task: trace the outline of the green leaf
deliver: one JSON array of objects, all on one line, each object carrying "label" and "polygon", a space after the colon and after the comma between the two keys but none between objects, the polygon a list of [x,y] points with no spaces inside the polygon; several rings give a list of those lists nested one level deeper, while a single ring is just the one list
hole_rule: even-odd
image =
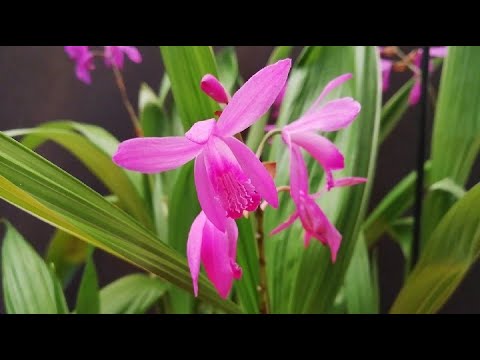
[{"label": "green leaf", "polygon": [[9,222],[4,221],[6,229],[2,247],[2,276],[4,300],[7,313],[12,314],[60,314],[65,313],[67,308],[65,299],[55,276],[49,269],[43,260]]},{"label": "green leaf", "polygon": [[403,256],[405,260],[404,272],[405,278],[409,274],[411,267],[412,244],[413,226],[413,217],[405,217],[407,218],[402,218],[395,221],[390,225],[387,231],[390,236],[399,246],[402,252]]},{"label": "green leaf", "polygon": [[[382,200],[370,214],[363,226],[366,242],[369,247],[373,246],[386,231],[388,231],[392,223],[398,219],[406,211],[411,208],[414,202],[415,187],[416,179],[416,172],[412,172],[399,182]],[[424,166],[425,176],[425,183],[427,188],[431,182],[430,178],[431,164],[428,160]]]},{"label": "green leaf", "polygon": [[[190,272],[184,256],[160,241],[154,234],[122,210],[82,183],[43,158],[0,132],[0,197],[12,204],[50,224],[67,232],[87,242],[160,277],[188,291],[192,290]],[[210,302],[227,312],[236,312],[240,309],[230,301],[223,301],[205,277],[201,275],[199,298]]]},{"label": "green leaf", "polygon": [[412,78],[403,85],[385,104],[382,108],[380,127],[379,142],[382,143],[388,136],[393,130],[401,119],[409,107],[408,101],[410,92],[413,86],[415,80]]},{"label": "green leaf", "polygon": [[364,239],[360,232],[360,237],[357,241],[351,261],[345,276],[345,291],[347,308],[349,313],[362,314],[370,314],[379,313],[379,290],[376,275],[374,275],[375,267],[371,265],[366,244]]},{"label": "green leaf", "polygon": [[216,58],[218,69],[219,79],[222,83],[227,91],[231,94],[233,93],[238,82],[239,72],[238,62],[234,46],[227,46],[217,53]]},{"label": "green leaf", "polygon": [[[259,313],[259,298],[257,288],[259,284],[259,266],[257,250],[257,245],[251,219],[241,218],[237,220],[237,224],[239,232],[237,255],[237,260],[243,271],[242,279],[234,283],[236,292],[245,313]],[[253,217],[253,213],[249,215]]]},{"label": "green leaf", "polygon": [[57,277],[59,278],[64,288],[66,287],[74,275],[77,269],[84,263],[88,253],[88,244],[74,236],[66,232],[57,229],[54,234],[50,242],[46,256],[46,262],[54,264]]},{"label": "green leaf", "polygon": [[139,113],[140,121],[145,137],[166,136],[171,135],[170,124],[159,100],[154,92],[147,84],[143,83],[140,89],[139,96]]},{"label": "green leaf", "polygon": [[158,95],[158,99],[160,106],[164,107],[165,101],[166,98],[171,89],[171,85],[170,80],[167,74],[165,73],[164,73],[159,89]]},{"label": "green leaf", "polygon": [[125,171],[112,162],[111,157],[116,150],[118,143],[110,134],[106,133],[101,129],[87,125],[71,122],[52,122],[37,128],[22,129],[11,131],[6,133],[12,136],[29,135],[21,142],[32,149],[38,147],[42,143],[48,140],[53,141],[63,147],[70,152],[76,157],[96,176],[101,180],[110,191],[118,196],[119,200],[119,205],[124,208],[136,218],[146,225],[151,227],[151,220],[144,202],[138,190],[139,185],[135,186],[136,179]]},{"label": "green leaf", "polygon": [[[346,169],[337,176],[364,176],[371,180],[365,185],[333,191],[325,196],[322,202],[324,210],[343,235],[342,245],[336,263],[332,266],[328,249],[314,241],[306,251],[302,245],[302,229],[298,222],[290,229],[267,241],[267,261],[269,268],[269,284],[273,298],[271,307],[274,312],[315,313],[329,311],[343,283],[345,274],[349,264],[367,205],[372,180],[376,154],[380,115],[380,98],[378,56],[374,47],[309,47],[304,49],[291,73],[282,109],[277,125],[281,126],[298,118],[311,104],[327,83],[335,77],[348,72],[353,72],[353,79],[330,94],[329,99],[345,96],[352,96],[362,104],[362,110],[356,121],[347,129],[337,133],[334,140],[345,155]],[[281,185],[288,184],[288,154],[283,144],[276,138],[272,147],[270,160],[277,160],[277,183]],[[281,221],[289,216],[293,208],[292,202],[285,196],[281,195],[279,211],[266,211],[266,230],[269,231]],[[323,175],[318,164],[309,158],[311,192],[317,191],[323,186],[321,182]]]},{"label": "green leaf", "polygon": [[158,279],[142,274],[132,274],[119,279],[100,290],[100,308],[102,314],[143,314],[166,292],[167,286]]},{"label": "green leaf", "polygon": [[457,199],[455,200],[461,199],[465,194],[465,189],[457,184],[451,179],[450,178],[446,178],[444,179],[439,181],[435,183],[430,186],[430,191],[440,191],[445,192],[452,195]]},{"label": "green leaf", "polygon": [[200,90],[200,83],[203,76],[208,73],[217,76],[217,72],[214,54],[210,46],[161,46],[160,48],[165,68],[171,82],[172,93],[184,128],[187,130],[197,121],[213,118],[215,110],[219,110],[218,105]]},{"label": "green leaf", "polygon": [[[431,153],[432,169],[432,184],[448,177],[458,186],[464,186],[480,150],[480,104],[478,100],[478,93],[480,93],[480,73],[472,70],[476,68],[480,61],[480,47],[470,46],[463,47],[449,47],[442,74],[434,123]],[[433,192],[426,197],[422,225],[422,240],[429,239],[431,233],[443,216],[456,200],[454,195],[443,192]]]},{"label": "green leaf", "polygon": [[93,250],[90,254],[86,263],[82,278],[78,292],[76,306],[76,314],[98,314],[100,310],[99,288],[97,275],[93,258]]},{"label": "green leaf", "polygon": [[293,46],[279,46],[275,47],[270,56],[268,62],[268,64],[272,64],[282,59],[284,59],[290,56],[291,51],[293,50]]},{"label": "green leaf", "polygon": [[418,263],[412,272],[391,309],[391,313],[434,313],[438,311],[456,289],[470,268],[478,258],[480,254],[480,184],[477,184],[460,200],[448,211],[425,244]]},{"label": "green leaf", "polygon": [[[170,245],[180,253],[186,254],[186,245],[190,228],[194,220],[201,211],[196,191],[194,180],[193,162],[190,163],[182,167],[176,179],[169,201],[169,209],[168,222],[169,236],[168,241]],[[171,306],[174,313],[190,313],[193,309],[193,297],[190,293],[186,293],[181,291],[175,292],[169,295],[172,297]]]}]

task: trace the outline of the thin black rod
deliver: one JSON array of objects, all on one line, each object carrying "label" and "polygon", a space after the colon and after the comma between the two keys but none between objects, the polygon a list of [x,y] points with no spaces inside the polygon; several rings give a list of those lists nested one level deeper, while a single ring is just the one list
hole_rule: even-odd
[{"label": "thin black rod", "polygon": [[423,199],[424,177],[424,165],[426,158],[426,129],[428,110],[428,89],[429,67],[430,58],[429,53],[429,46],[422,47],[423,53],[421,64],[421,89],[420,112],[420,118],[418,122],[417,145],[417,176],[415,196],[414,219],[412,257],[412,268],[417,263],[420,251],[421,233],[421,223]]}]

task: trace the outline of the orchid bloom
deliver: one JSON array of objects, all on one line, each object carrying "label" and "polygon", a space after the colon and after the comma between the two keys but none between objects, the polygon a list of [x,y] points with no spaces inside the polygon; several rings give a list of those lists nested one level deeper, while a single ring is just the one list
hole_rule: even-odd
[{"label": "orchid bloom", "polygon": [[[415,82],[410,92],[409,97],[409,105],[415,105],[419,102],[421,94],[421,74],[417,72],[414,76]],[[447,49],[446,45],[441,47],[430,47],[429,52],[430,57],[444,58],[447,54]],[[415,55],[414,61],[414,65],[420,69],[423,55],[423,49],[419,49]],[[432,61],[429,64],[429,73],[433,72],[434,69]]]},{"label": "orchid bloom", "polygon": [[122,69],[124,65],[124,55],[126,55],[132,62],[137,63],[141,63],[142,59],[141,55],[137,48],[132,46],[105,46],[104,54],[105,60],[105,64],[110,67],[113,66],[119,69]]},{"label": "orchid bloom", "polygon": [[328,190],[334,186],[334,182],[332,171],[336,170],[340,170],[344,168],[344,157],[336,146],[331,141],[324,137],[315,133],[315,131],[320,131],[329,132],[338,130],[349,126],[357,116],[361,108],[360,104],[352,98],[348,97],[332,100],[322,105],[322,101],[332,90],[351,78],[352,74],[345,74],[336,78],[327,84],[320,95],[306,113],[297,120],[285,126],[282,130],[282,139],[289,147],[293,144],[300,146],[310,153],[324,169],[326,173]]},{"label": "orchid bloom", "polygon": [[380,59],[381,70],[382,78],[382,91],[385,92],[388,90],[390,81],[390,76],[393,64],[393,60],[384,59]]},{"label": "orchid bloom", "polygon": [[76,77],[81,81],[87,84],[91,84],[91,77],[90,72],[95,69],[93,62],[93,55],[90,51],[88,46],[65,46],[64,49],[67,54],[71,60],[75,61],[76,65],[75,69]]},{"label": "orchid bloom", "polygon": [[[330,248],[332,262],[335,262],[342,238],[341,235],[315,201],[315,198],[320,196],[321,192],[317,194],[309,194],[308,185],[308,177],[307,168],[303,158],[299,147],[295,144],[291,144],[290,149],[290,193],[296,207],[296,209],[289,219],[271,231],[271,235],[275,234],[285,229],[291,225],[299,218],[305,231],[304,240],[305,247],[308,246],[312,237],[317,239],[324,245]],[[352,177],[334,180],[333,187],[337,187],[350,186],[366,182],[365,178]],[[327,186],[325,190],[329,190]]]},{"label": "orchid bloom", "polygon": [[237,248],[238,230],[235,220],[227,219],[225,232],[221,231],[209,221],[204,212],[202,211],[193,222],[189,233],[187,245],[187,256],[193,283],[194,293],[198,297],[198,279],[200,268],[202,262],[207,275],[219,293],[223,298],[227,298],[233,284],[233,279],[240,279],[242,275],[242,270],[235,260]]},{"label": "orchid bloom", "polygon": [[202,78],[200,86],[202,90],[210,97],[217,102],[221,104],[228,104],[230,97],[228,93],[224,87],[218,79],[214,75],[208,74]]},{"label": "orchid bloom", "polygon": [[258,158],[245,144],[233,137],[250,126],[266,113],[285,84],[291,65],[291,59],[285,59],[264,68],[251,77],[233,96],[217,121],[210,119],[197,122],[186,132],[185,136],[154,138],[137,138],[128,140],[120,144],[112,160],[118,165],[129,170],[145,173],[157,173],[177,168],[195,158],[194,176],[199,202],[206,216],[220,231],[226,232],[227,218],[239,218],[245,210],[254,211],[260,203],[262,197],[273,207],[278,207],[278,195],[273,180]]}]

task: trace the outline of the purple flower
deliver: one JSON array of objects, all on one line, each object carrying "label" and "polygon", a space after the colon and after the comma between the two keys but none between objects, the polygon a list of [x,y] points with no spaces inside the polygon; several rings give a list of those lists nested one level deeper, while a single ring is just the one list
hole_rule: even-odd
[{"label": "purple flower", "polygon": [[[413,86],[409,95],[409,105],[415,105],[419,102],[421,94],[421,74],[417,72],[414,76],[415,82]],[[447,49],[446,45],[441,47],[430,47],[429,52],[430,57],[444,58],[447,54]],[[423,55],[423,49],[418,49],[413,61],[415,66],[420,69]],[[434,69],[432,61],[429,64],[429,73],[433,72]]]},{"label": "purple flower", "polygon": [[210,119],[195,123],[184,136],[156,138],[135,138],[121,143],[113,159],[116,164],[127,169],[144,173],[155,173],[174,169],[195,158],[194,176],[199,202],[206,216],[221,232],[225,232],[228,218],[240,218],[244,210],[253,211],[258,207],[262,197],[273,207],[278,207],[278,197],[275,185],[269,173],[251,150],[233,136],[250,126],[266,113],[284,86],[291,66],[291,59],[285,59],[262,69],[250,78],[233,96],[217,121]]},{"label": "purple flower", "polygon": [[294,144],[303,148],[313,156],[324,169],[326,173],[328,189],[332,187],[334,183],[332,171],[336,170],[340,170],[344,168],[344,157],[336,146],[330,140],[323,136],[316,134],[315,131],[331,132],[344,128],[350,125],[357,116],[360,111],[361,107],[359,103],[350,97],[343,98],[332,100],[322,105],[322,100],[335,88],[351,78],[352,74],[344,74],[329,82],[309,110],[297,120],[285,126],[282,130],[282,139],[289,147]]},{"label": "purple flower", "polygon": [[[304,240],[305,247],[308,246],[312,237],[318,240],[324,245],[330,248],[332,262],[336,262],[336,257],[341,243],[342,237],[341,235],[315,201],[315,198],[320,196],[321,192],[315,195],[309,194],[308,185],[308,177],[307,168],[301,153],[300,148],[293,143],[290,147],[290,193],[296,207],[296,209],[289,219],[271,231],[271,235],[278,233],[291,225],[299,218],[305,231]],[[332,187],[338,187],[349,186],[366,182],[366,178],[352,178],[335,179]],[[326,190],[329,190],[327,185]]]},{"label": "purple flower", "polygon": [[380,59],[381,64],[382,82],[382,91],[384,92],[388,90],[389,86],[391,70],[392,70],[393,63],[391,60],[385,59]]},{"label": "purple flower", "polygon": [[91,77],[90,72],[95,69],[93,62],[93,55],[90,51],[88,46],[64,46],[65,51],[71,60],[75,61],[76,65],[75,70],[76,75],[79,80],[87,84],[91,84]]},{"label": "purple flower", "polygon": [[193,222],[189,233],[187,245],[187,256],[193,283],[194,293],[196,297],[198,294],[198,278],[201,264],[202,262],[208,277],[223,298],[227,297],[232,287],[234,279],[240,279],[242,275],[242,270],[236,262],[238,231],[235,221],[231,219],[227,219],[225,232],[221,231],[209,221],[204,212],[202,211]]},{"label": "purple flower", "polygon": [[105,63],[108,67],[113,66],[119,69],[122,69],[124,65],[124,55],[126,55],[132,62],[137,63],[141,63],[142,59],[141,55],[137,48],[132,46],[105,46],[104,55],[105,59]]},{"label": "purple flower", "polygon": [[219,80],[215,76],[208,74],[202,78],[200,86],[203,91],[211,98],[217,102],[223,104],[228,104],[230,97],[225,89]]}]

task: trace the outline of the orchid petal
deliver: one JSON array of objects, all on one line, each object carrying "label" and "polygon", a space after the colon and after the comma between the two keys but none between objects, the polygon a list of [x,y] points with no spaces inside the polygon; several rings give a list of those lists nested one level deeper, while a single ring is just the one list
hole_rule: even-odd
[{"label": "orchid petal", "polygon": [[284,59],[272,65],[267,66],[252,76],[233,96],[229,103],[223,111],[218,121],[218,135],[226,137],[239,133],[250,126],[266,113],[281,91],[286,82],[291,65],[291,59]]},{"label": "orchid petal", "polygon": [[105,64],[106,65],[110,67],[110,66],[114,66],[119,69],[122,69],[124,64],[124,57],[123,53],[118,46],[105,46],[104,52]]},{"label": "orchid petal", "polygon": [[304,194],[308,194],[308,173],[307,168],[299,147],[294,144],[291,144],[290,149],[290,192],[293,199],[296,204],[298,204],[303,193]]},{"label": "orchid petal", "polygon": [[244,144],[235,138],[231,137],[223,139],[234,155],[242,168],[246,174],[250,179],[252,184],[257,192],[274,208],[278,208],[278,195],[275,184],[272,178],[265,167],[251,150]]},{"label": "orchid petal", "polygon": [[342,236],[331,222],[312,197],[307,195],[301,197],[299,202],[296,203],[302,225],[308,235],[314,237],[321,242],[321,243],[330,247],[332,262],[335,262],[337,253],[341,242]]},{"label": "orchid petal", "polygon": [[335,179],[334,182],[334,187],[345,187],[352,186],[363,183],[367,182],[368,180],[367,178],[359,177],[344,177],[346,178]]},{"label": "orchid petal", "polygon": [[322,136],[309,132],[294,132],[290,134],[292,142],[302,147],[308,152],[323,166],[325,170],[338,170],[344,168],[344,157],[334,143]]},{"label": "orchid petal", "polygon": [[195,296],[198,296],[198,278],[200,270],[201,254],[203,234],[203,230],[207,219],[203,211],[195,218],[195,219],[191,227],[188,238],[187,245],[187,257],[191,275],[193,284],[194,292]]},{"label": "orchid petal", "polygon": [[199,121],[193,124],[193,126],[185,133],[185,137],[191,141],[200,144],[205,144],[209,139],[216,125],[216,119],[208,119],[210,120]]},{"label": "orchid petal", "polygon": [[230,219],[227,219],[226,230],[226,235],[228,246],[228,255],[230,259],[231,270],[234,279],[240,279],[242,276],[242,269],[236,262],[237,248],[238,232],[238,228],[234,220]]},{"label": "orchid petal", "polygon": [[439,47],[430,47],[429,52],[430,56],[433,57],[443,58],[447,56],[448,48],[447,46],[441,46]]},{"label": "orchid petal", "polygon": [[344,98],[333,100],[327,103],[319,109],[314,111],[308,112],[297,120],[284,127],[284,130],[291,132],[304,131],[322,131],[329,132],[334,131],[348,127],[355,119],[358,115],[361,109],[361,105],[351,97]]},{"label": "orchid petal", "polygon": [[153,137],[149,138],[136,138],[125,141],[121,143],[112,159],[118,165],[126,169],[146,173],[157,173],[174,169],[186,163],[194,158],[201,151],[202,146],[194,143],[184,137],[168,137],[158,138]]},{"label": "orchid petal", "polygon": [[393,63],[391,60],[381,59],[381,63],[382,79],[382,91],[384,92],[388,90],[389,86],[391,70],[392,70]]},{"label": "orchid petal", "polygon": [[87,46],[65,46],[64,49],[67,54],[71,60],[78,60],[82,58],[85,54],[89,53],[89,47]]},{"label": "orchid petal", "polygon": [[270,234],[270,235],[274,235],[282,231],[290,226],[298,219],[299,215],[297,211],[295,211],[286,221],[282,223],[271,231]]},{"label": "orchid petal", "polygon": [[203,237],[201,253],[201,259],[208,277],[214,285],[221,297],[226,299],[233,285],[234,273],[232,269],[231,258],[228,254],[232,251],[229,248],[231,244],[229,242],[226,238],[226,234],[214,226],[211,222],[207,221],[203,230]]},{"label": "orchid petal", "polygon": [[206,74],[202,79],[200,84],[201,90],[205,93],[211,98],[217,102],[224,104],[228,104],[229,100],[229,96],[223,85],[221,83],[216,77],[210,74]]},{"label": "orchid petal", "polygon": [[421,95],[421,80],[417,78],[410,92],[409,97],[409,104],[411,105],[415,105],[419,102]]},{"label": "orchid petal", "polygon": [[120,49],[123,53],[127,55],[127,56],[132,62],[137,63],[141,63],[142,61],[142,57],[139,51],[136,47],[132,46],[119,46]]},{"label": "orchid petal", "polygon": [[320,103],[331,91],[345,82],[352,78],[352,74],[351,73],[347,73],[339,76],[336,78],[330,81],[325,87],[319,96],[307,111],[306,113],[308,113],[315,110],[315,109]]},{"label": "orchid petal", "polygon": [[224,210],[227,212],[227,216],[233,218],[240,218],[243,214],[243,210],[252,211],[256,210],[261,201],[261,197],[248,175],[239,163],[229,146],[217,136],[213,136],[206,145],[205,150],[205,167],[216,196]]},{"label": "orchid petal", "polygon": [[205,157],[202,151],[197,157],[195,161],[194,173],[195,183],[196,186],[198,199],[202,209],[210,222],[211,222],[221,231],[225,231],[227,218],[226,216],[226,212],[222,207],[216,195],[206,170],[205,161]]}]

